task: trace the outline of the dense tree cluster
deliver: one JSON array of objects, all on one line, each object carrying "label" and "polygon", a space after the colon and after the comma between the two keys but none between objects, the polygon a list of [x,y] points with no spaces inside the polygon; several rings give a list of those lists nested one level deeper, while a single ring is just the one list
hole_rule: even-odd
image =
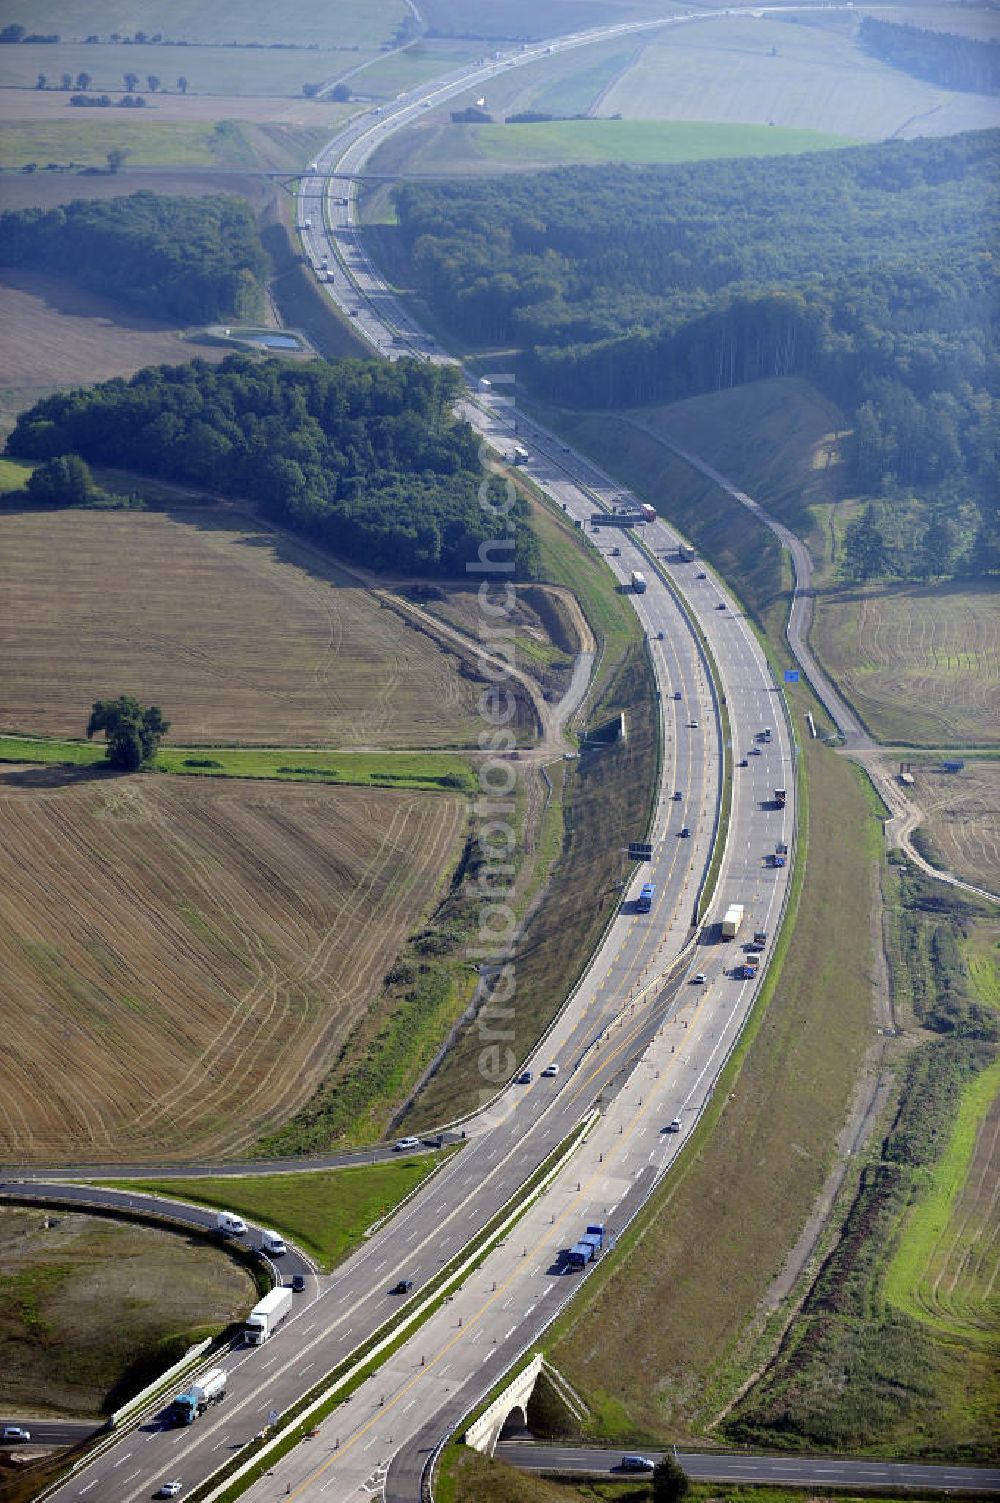
[{"label": "dense tree cluster", "polygon": [[107,200],[76,200],[52,210],[28,209],[0,215],[0,264],[54,270],[157,315],[164,315],[188,323],[255,315],[268,265],[248,204],[235,197],[165,197],[146,191]]},{"label": "dense tree cluster", "polygon": [[133,696],[121,696],[116,699],[94,701],[87,727],[88,740],[103,729],[106,737],[106,759],[111,766],[123,771],[134,772],[154,758],[161,739],[169,731],[170,723],[163,718],[162,712],[158,706],[143,707]]},{"label": "dense tree cluster", "polygon": [[8,443],[9,453],[38,461],[75,453],[88,461],[140,471],[258,502],[274,519],[308,532],[338,552],[371,567],[440,575],[461,575],[487,539],[499,540],[493,559],[525,578],[535,573],[536,546],[523,503],[479,495],[484,479],[474,432],[451,415],[461,381],[454,370],[403,359],[394,363],[354,360],[301,364],[234,356],[215,367],[198,360],[182,367],[151,367],[131,378],[51,396],[20,416]]},{"label": "dense tree cluster", "polygon": [[805,374],[858,416],[848,456],[860,489],[918,488],[942,502],[971,499],[974,509],[957,554],[973,567],[996,567],[997,517],[990,493],[998,455],[998,374],[995,349],[986,337],[997,308],[995,175],[1000,132],[986,131],[775,159],[708,162],[682,166],[575,168],[497,181],[405,185],[396,191],[400,226],[420,283],[440,316],[472,341],[521,345],[523,375],[548,397],[570,406],[600,408],[676,399],[773,376]]},{"label": "dense tree cluster", "polygon": [[898,24],[865,16],[860,22],[859,39],[865,50],[891,65],[948,88],[991,94],[1000,93],[1000,41],[992,38],[981,39],[926,29],[906,24]]}]

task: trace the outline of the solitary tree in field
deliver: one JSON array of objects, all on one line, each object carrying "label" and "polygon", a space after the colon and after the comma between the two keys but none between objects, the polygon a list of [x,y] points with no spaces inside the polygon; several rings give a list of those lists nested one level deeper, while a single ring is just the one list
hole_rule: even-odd
[{"label": "solitary tree in field", "polygon": [[331,92],[331,98],[337,102],[345,102],[351,99],[351,87],[346,83],[342,82],[335,85]]},{"label": "solitary tree in field", "polygon": [[135,72],[125,72],[123,76],[127,93],[133,93],[138,85],[139,77]]},{"label": "solitary tree in field", "polygon": [[119,148],[112,148],[106,154],[106,159],[110,173],[115,174],[119,172],[125,161],[130,153],[127,149]]},{"label": "solitary tree in field", "polygon": [[90,74],[84,71],[78,73],[76,81],[76,88],[82,91],[89,89],[92,79]]},{"label": "solitary tree in field", "polygon": [[38,75],[36,85],[36,89],[43,90],[47,88],[47,75],[40,72]]},{"label": "solitary tree in field", "polygon": [[188,89],[188,80],[184,75],[177,78],[177,89],[185,96]]},{"label": "solitary tree in field", "polygon": [[69,91],[72,87],[72,77],[70,73],[64,73],[61,76],[61,81],[60,86],[62,90]]},{"label": "solitary tree in field", "polygon": [[103,729],[106,736],[106,759],[112,767],[133,773],[155,756],[161,738],[169,729],[169,722],[165,721],[158,706],[143,707],[133,696],[121,696],[115,700],[99,700],[94,702],[87,728],[88,739]]},{"label": "solitary tree in field", "polygon": [[670,1454],[665,1454],[657,1464],[653,1472],[652,1495],[653,1503],[679,1503],[686,1497],[689,1487],[689,1478],[685,1472]]},{"label": "solitary tree in field", "polygon": [[147,85],[151,93],[155,93],[160,88],[160,78],[154,74],[147,75]]}]

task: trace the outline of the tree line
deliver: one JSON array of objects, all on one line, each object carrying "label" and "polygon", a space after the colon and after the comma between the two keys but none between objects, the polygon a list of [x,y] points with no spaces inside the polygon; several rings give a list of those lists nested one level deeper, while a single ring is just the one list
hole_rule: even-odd
[{"label": "tree line", "polygon": [[[804,375],[820,385],[855,417],[846,455],[859,489],[907,495],[917,487],[926,504],[961,511],[960,538],[947,552],[954,568],[996,569],[1000,537],[993,483],[998,455],[998,365],[989,331],[997,313],[995,164],[1000,131],[985,131],[775,159],[720,161],[668,167],[571,168],[497,181],[404,185],[395,193],[400,232],[419,283],[440,317],[471,341],[520,346],[520,375],[548,398],[567,406],[606,408],[673,400],[774,376]],[[911,549],[906,557],[918,572],[924,563]]]},{"label": "tree line", "polygon": [[167,197],[144,191],[105,200],[77,200],[50,210],[33,208],[0,214],[0,264],[53,270],[151,313],[190,323],[257,316],[268,265],[248,203],[236,197]]},{"label": "tree line", "polygon": [[988,94],[1000,93],[1000,40],[975,38],[880,20],[865,15],[859,24],[859,41],[866,51],[895,67],[949,88]]},{"label": "tree line", "polygon": [[337,553],[373,568],[443,576],[462,575],[487,540],[498,541],[492,559],[523,579],[537,574],[537,547],[522,500],[506,508],[499,479],[484,481],[496,505],[484,505],[478,440],[469,425],[455,420],[451,408],[462,387],[456,370],[408,360],[293,363],[236,355],[213,367],[202,361],[146,369],[133,376],[50,396],[20,416],[6,446],[11,455],[48,462],[66,455],[162,477],[255,502],[275,520],[308,533]]}]

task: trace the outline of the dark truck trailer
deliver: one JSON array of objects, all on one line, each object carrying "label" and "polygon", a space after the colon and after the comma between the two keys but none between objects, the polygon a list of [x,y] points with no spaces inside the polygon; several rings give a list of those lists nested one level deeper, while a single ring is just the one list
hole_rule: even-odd
[{"label": "dark truck trailer", "polygon": [[571,1268],[583,1268],[594,1259],[596,1250],[592,1241],[581,1240],[570,1249],[567,1255],[567,1262]]}]

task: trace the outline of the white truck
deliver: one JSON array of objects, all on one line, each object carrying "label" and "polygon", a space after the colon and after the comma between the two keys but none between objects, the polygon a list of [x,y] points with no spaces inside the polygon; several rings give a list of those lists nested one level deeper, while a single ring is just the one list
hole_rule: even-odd
[{"label": "white truck", "polygon": [[292,1308],[293,1300],[293,1290],[287,1286],[277,1286],[255,1305],[246,1319],[244,1331],[246,1343],[252,1346],[263,1344],[270,1336]]},{"label": "white truck", "polygon": [[744,908],[742,904],[730,904],[721,920],[721,930],[723,938],[728,939],[735,938],[741,928],[744,917]]},{"label": "white truck", "polygon": [[631,587],[634,593],[644,593],[647,587],[646,580],[643,574],[638,571],[633,571],[631,575]]}]

